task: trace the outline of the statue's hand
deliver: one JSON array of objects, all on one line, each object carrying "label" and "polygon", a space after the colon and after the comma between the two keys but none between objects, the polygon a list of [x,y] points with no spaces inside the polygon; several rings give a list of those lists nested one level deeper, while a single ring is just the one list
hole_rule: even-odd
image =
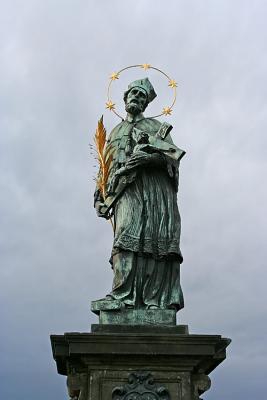
[{"label": "statue's hand", "polygon": [[96,202],[95,206],[96,212],[98,217],[103,217],[101,218],[109,219],[110,217],[106,211],[107,209],[105,205],[103,204],[105,203],[100,202]]},{"label": "statue's hand", "polygon": [[139,151],[135,153],[129,158],[129,159],[126,164],[126,168],[128,169],[134,168],[145,165],[149,163],[150,163],[152,155],[143,151]]}]

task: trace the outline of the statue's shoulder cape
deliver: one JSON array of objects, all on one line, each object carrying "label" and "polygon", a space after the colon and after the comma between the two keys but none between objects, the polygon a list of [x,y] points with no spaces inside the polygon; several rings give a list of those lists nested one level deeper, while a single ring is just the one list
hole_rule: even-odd
[{"label": "statue's shoulder cape", "polygon": [[[156,135],[162,124],[161,122],[153,118],[145,118],[140,120],[135,123],[131,123],[126,120],[118,124],[111,132],[108,139],[108,143],[113,147],[114,151],[114,162],[125,163],[126,157],[127,149],[131,140],[130,138],[133,127],[135,127],[142,131],[147,132],[152,136]],[[173,140],[169,134],[168,134],[164,141],[163,145],[172,144],[170,145],[174,146]],[[185,151],[175,146],[178,155],[179,156],[175,158],[180,160],[185,153]]]}]

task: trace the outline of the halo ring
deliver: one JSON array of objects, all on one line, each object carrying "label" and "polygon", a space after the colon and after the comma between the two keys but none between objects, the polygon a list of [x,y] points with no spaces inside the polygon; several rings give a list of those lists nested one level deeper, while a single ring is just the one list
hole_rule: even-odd
[{"label": "halo ring", "polygon": [[157,118],[163,115],[168,116],[166,115],[171,115],[172,110],[177,98],[177,85],[176,81],[170,78],[164,71],[149,64],[138,64],[129,66],[123,68],[117,72],[115,72],[111,74],[107,90],[107,97],[106,108],[110,110],[111,111],[122,120],[124,120],[124,118],[116,111],[115,104],[111,99],[111,89],[112,83],[119,79],[119,77],[121,73],[129,69],[134,68],[141,68],[145,70],[152,69],[160,73],[166,78],[167,78],[169,83],[168,86],[173,89],[173,100],[170,106],[164,107],[161,113],[150,117],[148,118]]}]

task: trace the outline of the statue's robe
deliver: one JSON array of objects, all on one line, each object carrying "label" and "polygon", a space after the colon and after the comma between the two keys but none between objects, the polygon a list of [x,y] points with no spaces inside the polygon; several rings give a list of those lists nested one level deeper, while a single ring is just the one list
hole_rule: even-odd
[{"label": "statue's robe", "polygon": [[[183,260],[180,248],[180,217],[177,204],[178,176],[179,160],[174,160],[159,151],[161,162],[157,165],[148,163],[137,168],[136,178],[126,188],[115,204],[114,211],[115,233],[111,260],[114,271],[114,277],[111,295],[114,299],[119,299],[129,306],[145,308],[155,307],[164,308],[174,308],[178,310],[183,308],[183,296],[180,284],[180,264]],[[150,118],[143,118],[136,122],[123,121],[113,129],[108,140],[114,150],[112,167],[109,182],[112,182],[113,174],[124,165],[133,152],[135,144],[132,138],[133,126],[154,136],[162,124],[158,121]],[[169,134],[165,141],[173,143]],[[180,158],[185,154],[180,148]]]}]

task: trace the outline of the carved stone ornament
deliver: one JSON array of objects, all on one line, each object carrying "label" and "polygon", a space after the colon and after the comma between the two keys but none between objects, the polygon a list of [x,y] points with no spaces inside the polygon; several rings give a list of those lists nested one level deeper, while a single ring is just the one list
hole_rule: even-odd
[{"label": "carved stone ornament", "polygon": [[80,374],[73,372],[67,376],[67,385],[69,397],[70,400],[85,400],[86,395],[85,391],[86,385],[86,374]]},{"label": "carved stone ornament", "polygon": [[199,373],[194,375],[192,381],[193,381],[194,395],[194,400],[202,400],[199,396],[205,392],[205,391],[209,390],[211,385],[211,381],[209,377],[203,373]]},{"label": "carved stone ornament", "polygon": [[139,371],[130,374],[128,378],[128,383],[123,386],[119,387],[115,387],[112,392],[112,400],[171,400],[168,390],[164,386],[155,383],[152,374],[148,372]]}]

